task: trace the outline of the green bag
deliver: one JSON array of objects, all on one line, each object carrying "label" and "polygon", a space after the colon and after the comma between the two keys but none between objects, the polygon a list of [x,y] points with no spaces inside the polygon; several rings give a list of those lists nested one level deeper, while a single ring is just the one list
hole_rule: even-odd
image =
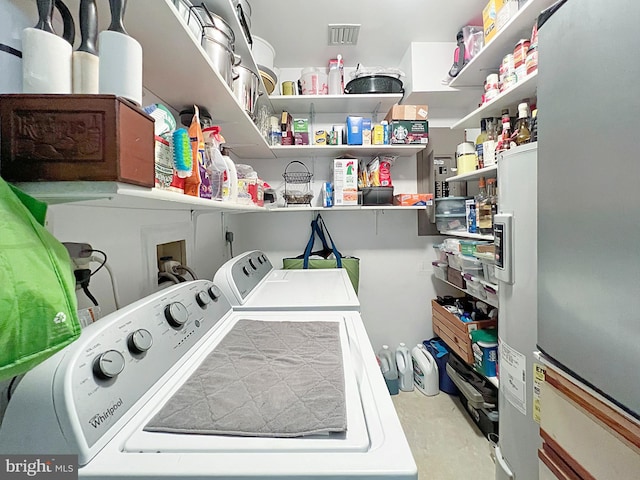
[{"label": "green bag", "polygon": [[26,372],[79,337],[81,328],[77,315],[77,302],[75,292],[75,281],[68,252],[43,226],[47,206],[9,185],[0,177],[0,380],[7,379]]},{"label": "green bag", "polygon": [[[311,222],[311,234],[304,253],[294,258],[287,258],[283,259],[283,269],[320,269],[343,268],[346,270],[350,280],[357,295],[358,292],[359,280],[359,265],[360,259],[356,257],[344,257],[338,250],[320,214]],[[323,246],[322,250],[312,252],[316,235],[321,241]],[[326,242],[325,232],[331,243],[331,248]],[[313,256],[318,256],[322,258],[310,258]],[[334,258],[329,258],[332,254]]]}]

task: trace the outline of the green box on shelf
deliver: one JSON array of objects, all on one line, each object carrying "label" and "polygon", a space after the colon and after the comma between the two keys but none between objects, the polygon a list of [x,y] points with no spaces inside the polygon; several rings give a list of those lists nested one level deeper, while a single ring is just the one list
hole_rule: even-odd
[{"label": "green box on shelf", "polygon": [[395,120],[390,123],[391,137],[391,144],[428,144],[428,121]]}]

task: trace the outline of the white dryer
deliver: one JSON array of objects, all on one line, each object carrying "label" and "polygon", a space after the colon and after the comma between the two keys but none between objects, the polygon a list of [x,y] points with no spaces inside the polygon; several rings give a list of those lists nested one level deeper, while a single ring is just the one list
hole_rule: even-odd
[{"label": "white dryer", "polygon": [[[45,461],[58,455],[77,455],[79,478],[96,480],[153,479],[175,480],[212,478],[264,479],[353,479],[408,480],[417,478],[417,470],[360,317],[356,311],[294,311],[238,312],[233,310],[218,288],[211,281],[197,280],[168,288],[113,313],[84,329],[79,339],[26,374],[13,393],[0,429],[0,450],[3,454],[38,455]],[[333,371],[343,386],[343,405],[345,428],[322,433],[280,437],[151,430],[147,427],[166,409],[176,408],[178,420],[190,418],[186,408],[199,405],[202,399],[180,400],[180,394],[211,360],[223,350],[240,326],[249,322],[260,327],[287,329],[290,324],[326,327],[335,333],[332,345],[342,365]],[[244,404],[226,390],[230,384],[212,378],[206,385],[214,393],[222,393],[215,402],[208,397],[207,409],[215,410],[227,398],[235,398],[230,406],[239,408]],[[265,362],[276,365],[279,354],[276,347]],[[234,375],[252,380],[251,371],[242,373],[241,365]],[[289,414],[288,404],[281,405],[282,414]],[[295,374],[290,376],[294,384],[301,378]]]},{"label": "white dryer", "polygon": [[347,310],[360,311],[360,303],[345,269],[275,270],[264,252],[255,250],[234,257],[221,266],[214,276],[214,281],[226,295],[235,310],[243,311],[288,310]]}]

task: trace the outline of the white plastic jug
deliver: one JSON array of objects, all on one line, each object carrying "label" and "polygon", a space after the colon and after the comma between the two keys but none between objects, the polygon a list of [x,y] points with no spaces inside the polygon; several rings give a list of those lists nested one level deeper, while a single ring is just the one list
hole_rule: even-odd
[{"label": "white plastic jug", "polygon": [[410,351],[409,350],[404,343],[400,343],[395,352],[395,359],[398,371],[399,385],[400,390],[405,391],[413,391],[414,387],[413,368],[413,363]]},{"label": "white plastic jug", "polygon": [[428,396],[433,396],[439,394],[439,384],[438,367],[433,357],[422,344],[419,344],[412,349],[411,353],[413,361],[413,365],[414,381],[417,388],[424,394]]},{"label": "white plastic jug", "polygon": [[378,353],[378,358],[383,376],[384,376],[388,389],[391,395],[398,394],[398,373],[394,355],[387,345],[383,345],[381,350]]}]

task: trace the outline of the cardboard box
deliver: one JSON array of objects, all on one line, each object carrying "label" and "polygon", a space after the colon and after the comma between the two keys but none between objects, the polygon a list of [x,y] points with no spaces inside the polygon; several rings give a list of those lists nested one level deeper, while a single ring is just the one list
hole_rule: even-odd
[{"label": "cardboard box", "polygon": [[517,14],[519,8],[517,0],[509,0],[505,1],[503,5],[498,12],[496,18],[496,31],[500,31],[508,22],[511,18]]},{"label": "cardboard box", "polygon": [[385,118],[386,122],[391,122],[393,120],[413,120],[424,121],[428,120],[428,105],[397,105],[392,106]]},{"label": "cardboard box", "polygon": [[430,205],[433,199],[433,194],[421,193],[423,194],[398,194],[394,196],[393,201],[393,205],[402,206],[416,206],[420,205],[423,206]]},{"label": "cardboard box", "polygon": [[0,94],[1,175],[5,180],[15,182],[48,181],[116,181],[154,188],[155,182],[154,152],[155,148],[154,120],[139,108],[122,98],[110,95]]},{"label": "cardboard box", "polygon": [[390,122],[391,136],[391,144],[428,144],[428,121],[408,121],[402,120],[400,121],[394,121]]},{"label": "cardboard box", "polygon": [[358,193],[358,159],[345,154],[345,156],[333,160],[333,174],[334,206],[357,205]]},{"label": "cardboard box", "polygon": [[347,138],[347,145],[362,145],[363,135],[362,137],[363,117],[352,116],[348,116],[346,120],[347,128],[346,126],[347,132],[346,136]]},{"label": "cardboard box", "polygon": [[308,119],[295,119],[293,122],[294,145],[309,145],[309,123]]},{"label": "cardboard box", "polygon": [[485,47],[495,35],[498,29],[497,26],[497,17],[498,13],[503,6],[504,0],[489,0],[489,1],[483,10],[483,19],[484,41]]},{"label": "cardboard box", "polygon": [[362,127],[362,145],[372,145],[372,122],[370,118],[363,118]]}]

